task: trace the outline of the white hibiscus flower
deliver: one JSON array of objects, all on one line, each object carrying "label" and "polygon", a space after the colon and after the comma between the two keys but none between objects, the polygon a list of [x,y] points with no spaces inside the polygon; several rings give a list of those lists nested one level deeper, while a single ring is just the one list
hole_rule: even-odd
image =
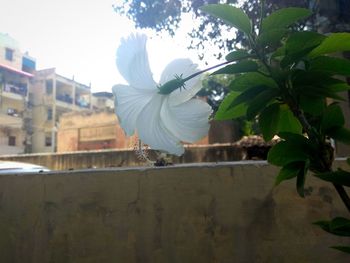
[{"label": "white hibiscus flower", "polygon": [[118,69],[129,85],[116,85],[112,88],[115,99],[115,110],[120,122],[121,126],[127,135],[132,136],[136,130],[140,140],[144,143],[149,145],[152,149],[161,150],[172,154],[181,155],[184,153],[183,142],[194,143],[208,134],[209,126],[209,117],[212,111],[211,107],[205,102],[199,99],[192,98],[201,88],[201,82],[199,76],[193,78],[187,81],[184,88],[174,90],[169,94],[159,94],[159,87],[171,80],[176,76],[182,76],[187,77],[199,71],[196,65],[189,59],[176,59],[167,65],[162,74],[158,85],[153,79],[149,64],[146,48],[146,35],[130,35],[127,39],[123,39],[117,51],[117,57],[116,61]]}]

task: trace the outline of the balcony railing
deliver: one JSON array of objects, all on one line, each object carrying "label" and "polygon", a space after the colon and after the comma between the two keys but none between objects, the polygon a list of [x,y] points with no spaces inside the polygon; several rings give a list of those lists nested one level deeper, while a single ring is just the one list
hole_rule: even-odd
[{"label": "balcony railing", "polygon": [[57,94],[56,97],[57,100],[65,102],[71,104],[73,104],[73,100],[72,97],[68,96],[70,95],[64,94]]},{"label": "balcony railing", "polygon": [[75,100],[75,105],[76,105],[83,108],[90,108],[90,103],[87,101],[81,98],[79,98]]},{"label": "balcony railing", "polygon": [[6,92],[7,92],[23,96],[26,96],[27,94],[27,87],[20,87],[13,84],[6,83],[4,86],[3,91]]}]

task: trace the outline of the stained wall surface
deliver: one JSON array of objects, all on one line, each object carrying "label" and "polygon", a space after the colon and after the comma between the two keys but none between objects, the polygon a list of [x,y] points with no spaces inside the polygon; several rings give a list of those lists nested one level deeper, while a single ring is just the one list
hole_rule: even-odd
[{"label": "stained wall surface", "polygon": [[[286,182],[277,187],[273,187],[277,169],[268,165],[264,162],[237,163],[188,165],[160,168],[141,168],[88,170],[31,175],[0,175],[0,262],[27,263],[61,263],[113,262],[144,263],[171,262],[176,263],[199,262],[203,263],[230,262],[250,263],[259,262],[273,263],[318,262],[349,262],[349,257],[328,247],[334,245],[349,244],[349,239],[331,236],[310,223],[318,220],[338,216],[346,216],[345,210],[331,185],[316,180],[310,176],[307,180],[307,195],[304,200],[296,194],[294,181]],[[337,164],[345,166],[343,162]]]}]

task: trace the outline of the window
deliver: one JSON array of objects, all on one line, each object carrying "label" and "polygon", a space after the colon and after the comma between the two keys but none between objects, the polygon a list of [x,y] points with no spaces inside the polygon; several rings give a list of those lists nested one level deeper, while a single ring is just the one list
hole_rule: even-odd
[{"label": "window", "polygon": [[11,146],[16,146],[16,137],[14,136],[9,136],[8,139],[8,145]]},{"label": "window", "polygon": [[46,80],[45,84],[46,88],[46,94],[51,95],[53,92],[53,80]]},{"label": "window", "polygon": [[8,108],[7,110],[7,114],[11,116],[18,117],[19,116],[17,110],[13,108]]},{"label": "window", "polygon": [[52,109],[48,109],[47,112],[47,120],[52,120]]},{"label": "window", "polygon": [[51,136],[46,136],[45,139],[45,146],[48,147],[52,146],[52,140]]},{"label": "window", "polygon": [[5,50],[5,59],[11,61],[13,61],[13,56],[14,50],[7,48]]}]

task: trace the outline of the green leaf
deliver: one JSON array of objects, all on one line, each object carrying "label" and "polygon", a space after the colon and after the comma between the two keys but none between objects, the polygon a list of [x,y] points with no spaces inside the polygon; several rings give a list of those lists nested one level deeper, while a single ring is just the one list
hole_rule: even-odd
[{"label": "green leaf", "polygon": [[297,175],[296,185],[298,194],[302,197],[305,197],[304,190],[304,188],[306,177],[307,172],[309,168],[310,162],[311,161],[307,160],[303,163],[304,166],[302,167]]},{"label": "green leaf", "polygon": [[242,31],[248,35],[251,33],[252,28],[250,20],[248,16],[240,9],[228,4],[210,4],[200,7],[201,10],[210,14],[223,20],[230,25]]},{"label": "green leaf", "polygon": [[229,108],[232,103],[240,93],[236,92],[230,92],[229,94],[225,96],[224,100],[221,103],[218,110],[215,115],[215,119],[218,120],[231,120],[242,116],[246,114],[247,106],[248,105],[243,104],[237,105],[239,106]]},{"label": "green leaf", "polygon": [[344,98],[336,93],[340,91],[347,90],[348,87],[349,86],[342,81],[338,79],[333,78],[325,72],[319,71],[313,71],[295,70],[293,73],[293,85],[299,94],[307,97],[311,97],[332,98],[338,100],[344,100]]},{"label": "green leaf", "polygon": [[256,72],[250,72],[241,75],[236,78],[230,83],[229,88],[230,89],[234,91],[243,91],[250,88],[258,86],[264,86],[274,88],[278,88],[278,87],[274,80]]},{"label": "green leaf", "polygon": [[331,33],[320,45],[310,52],[309,57],[313,58],[320,55],[333,53],[345,51],[350,51],[350,33]]},{"label": "green leaf", "polygon": [[350,144],[350,130],[347,129],[343,127],[338,127],[327,131],[328,135],[337,141],[338,141],[342,142],[346,144]]},{"label": "green leaf", "polygon": [[305,164],[305,162],[295,162],[288,164],[281,168],[281,169],[277,177],[276,176],[275,185],[281,184],[280,183],[283,181],[291,179],[297,176],[302,169],[303,171]]},{"label": "green leaf", "polygon": [[273,146],[270,150],[268,154],[268,162],[274,165],[279,166],[284,166],[290,163],[301,161],[305,163],[308,158],[307,154],[303,148],[298,146],[299,145],[295,145],[293,141],[282,141],[277,144]]},{"label": "green leaf", "polygon": [[268,31],[260,34],[257,39],[257,44],[263,48],[267,46],[272,47],[277,45],[280,44],[281,41],[283,37],[287,34],[288,30],[286,29],[282,29],[278,28],[278,29]]},{"label": "green leaf", "polygon": [[319,221],[312,223],[319,226],[324,230],[335,235],[342,236],[350,236],[350,220],[346,218],[340,217],[336,217],[330,221],[324,220]]},{"label": "green leaf", "polygon": [[343,82],[343,83],[332,84],[327,87],[329,91],[334,92],[334,93],[346,91],[350,90],[350,86],[347,84]]},{"label": "green leaf", "polygon": [[242,103],[245,103],[252,100],[259,94],[267,89],[266,87],[261,86],[258,86],[251,88],[239,94],[233,101],[229,107],[229,108],[234,107]]},{"label": "green leaf", "polygon": [[212,73],[211,75],[222,74],[232,74],[248,72],[253,72],[258,70],[258,65],[256,62],[249,60],[238,61],[237,63],[226,66]]},{"label": "green leaf", "polygon": [[312,86],[319,85],[328,85],[337,84],[341,82],[340,80],[332,78],[331,75],[321,71],[312,71],[298,70],[294,70],[293,73],[293,84],[297,86],[308,85]]},{"label": "green leaf", "polygon": [[291,111],[288,107],[287,105],[281,105],[280,110],[280,115],[278,131],[281,132],[288,132],[300,134],[302,133],[302,126],[298,120]]},{"label": "green leaf", "polygon": [[278,58],[279,59],[285,55],[285,45],[284,45],[280,47],[271,55],[271,58],[276,58],[274,59]]},{"label": "green leaf", "polygon": [[250,120],[252,119],[264,108],[274,99],[278,96],[280,92],[278,89],[268,88],[255,97],[249,104],[249,106],[247,110],[247,119]]},{"label": "green leaf", "polygon": [[334,103],[334,104],[329,105],[326,109],[322,117],[321,124],[321,129],[324,131],[326,131],[335,127],[342,127],[345,123],[345,121],[343,113],[341,108],[338,104]]},{"label": "green leaf", "polygon": [[259,117],[259,126],[262,133],[265,141],[270,141],[273,137],[278,131],[278,127],[280,116],[280,107],[278,103],[274,103],[265,108],[261,113]]},{"label": "green leaf", "polygon": [[291,34],[287,41],[285,45],[286,46],[285,51],[285,56],[281,62],[281,66],[284,67],[300,60],[308,54],[312,50],[322,42],[326,37],[315,32],[301,31]]},{"label": "green leaf", "polygon": [[311,11],[303,8],[290,7],[288,8],[280,9],[263,19],[262,24],[262,32],[272,30],[279,28],[287,27],[293,24],[299,20],[306,18],[311,15]]},{"label": "green leaf", "polygon": [[326,106],[326,99],[322,97],[315,97],[314,95],[310,96],[301,95],[300,97],[300,101],[299,102],[301,107],[304,112],[311,114],[315,116],[321,116]]},{"label": "green leaf", "polygon": [[350,255],[350,247],[348,246],[331,246],[331,248],[336,249],[340,251],[345,253],[349,253]]},{"label": "green leaf", "polygon": [[332,99],[344,101],[344,98],[331,89],[331,87],[325,87],[318,85],[310,86],[312,85],[304,85],[306,86],[301,86],[297,87],[301,95],[303,95],[307,97],[310,96],[325,98],[332,98]]},{"label": "green leaf", "polygon": [[278,136],[285,140],[290,141],[295,145],[299,147],[305,148],[309,153],[309,150],[313,148],[312,147],[313,144],[311,144],[308,138],[303,135],[290,132],[279,132]]},{"label": "green leaf", "polygon": [[323,173],[317,174],[313,174],[317,177],[325,181],[331,182],[350,187],[350,173],[341,169],[336,170],[338,171]]},{"label": "green leaf", "polygon": [[231,52],[227,55],[226,55],[225,59],[228,61],[233,61],[240,60],[251,57],[253,56],[247,52],[249,51],[243,50],[236,50]]},{"label": "green leaf", "polygon": [[325,71],[333,75],[337,74],[338,75],[350,76],[350,61],[348,60],[334,57],[324,56],[320,56],[322,57],[317,57],[317,58],[310,61],[310,65],[309,70],[318,71]]}]

